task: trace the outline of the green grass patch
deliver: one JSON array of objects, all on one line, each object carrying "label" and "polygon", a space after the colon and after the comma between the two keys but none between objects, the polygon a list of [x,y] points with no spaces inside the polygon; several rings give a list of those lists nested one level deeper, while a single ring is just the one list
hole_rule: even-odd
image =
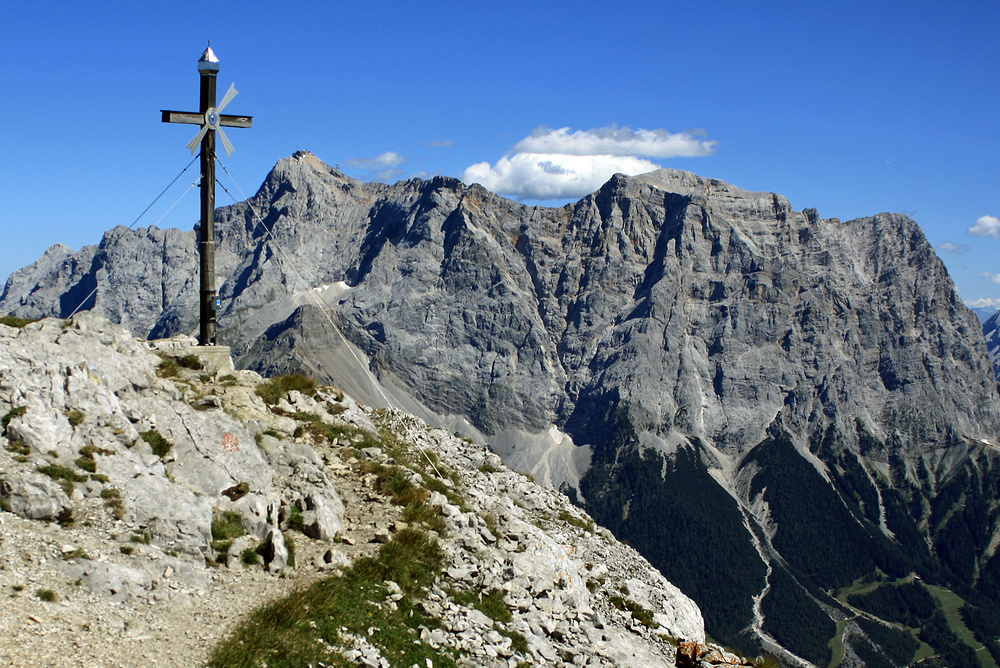
[{"label": "green grass patch", "polygon": [[26,325],[37,321],[37,319],[31,319],[21,318],[10,315],[0,316],[0,324],[19,329],[25,327]]},{"label": "green grass patch", "polygon": [[66,412],[66,416],[70,424],[74,428],[80,424],[85,420],[85,413],[82,411],[74,409]]},{"label": "green grass patch", "polygon": [[585,531],[593,533],[595,530],[595,525],[592,521],[581,519],[576,517],[566,510],[561,510],[558,516],[560,520]]},{"label": "green grass patch", "polygon": [[162,378],[170,378],[178,376],[180,371],[180,367],[176,359],[172,357],[164,355],[161,355],[161,361],[157,368],[156,374]]},{"label": "green grass patch", "polygon": [[80,449],[78,453],[82,456],[75,460],[76,465],[80,468],[92,474],[96,474],[97,465],[93,455],[98,454],[107,456],[115,453],[111,450],[103,449],[91,444]]},{"label": "green grass patch", "polygon": [[211,545],[214,551],[223,555],[227,553],[234,539],[244,535],[245,531],[241,522],[241,515],[235,512],[227,511],[215,516],[212,522],[211,529],[213,541]]},{"label": "green grass patch", "polygon": [[[506,629],[498,625],[494,625],[494,628],[498,633],[511,639],[511,648],[516,652],[522,654],[527,655],[529,651],[529,645],[527,640],[524,635],[516,631]],[[532,664],[526,663],[519,663],[518,666],[524,665],[529,666]]]},{"label": "green grass patch", "polygon": [[93,458],[96,453],[104,456],[109,456],[115,454],[113,450],[101,448],[91,444],[86,446],[85,446],[78,451],[81,456]]},{"label": "green grass patch", "polygon": [[67,560],[80,559],[91,559],[89,555],[81,548],[78,548],[73,551],[69,553],[63,555],[63,559]]},{"label": "green grass patch", "polygon": [[71,495],[73,490],[74,484],[78,482],[84,482],[89,479],[85,476],[81,475],[69,468],[57,465],[51,465],[37,467],[37,471],[59,482],[62,486],[67,495]]},{"label": "green grass patch", "polygon": [[6,433],[6,430],[9,424],[14,418],[23,416],[26,412],[27,408],[26,406],[17,406],[13,408],[0,419],[0,432]]},{"label": "green grass patch", "polygon": [[140,437],[149,444],[154,454],[161,458],[166,455],[174,445],[164,437],[155,429],[151,429],[140,433]]},{"label": "green grass patch", "polygon": [[446,535],[447,530],[445,521],[441,513],[440,508],[430,505],[423,500],[417,500],[407,504],[403,509],[402,517],[405,521],[414,524],[421,524],[434,531],[443,537]]},{"label": "green grass patch", "polygon": [[199,356],[193,353],[177,358],[177,362],[180,367],[192,370],[202,370],[203,365]]},{"label": "green grass patch", "polygon": [[405,506],[413,502],[424,501],[430,496],[427,490],[414,484],[409,477],[407,469],[399,466],[387,466],[376,463],[369,465],[368,469],[376,475],[377,488],[383,493],[388,495],[396,505]]},{"label": "green grass patch", "polygon": [[262,398],[269,405],[277,404],[289,391],[296,390],[308,396],[314,396],[318,386],[317,381],[300,373],[293,373],[272,378],[256,387],[256,394]]},{"label": "green grass patch", "polygon": [[49,589],[36,589],[36,595],[38,599],[47,602],[54,602],[58,600],[58,596],[53,590]]},{"label": "green grass patch", "polygon": [[297,531],[301,533],[304,532],[305,527],[302,512],[297,504],[293,504],[289,509],[289,514],[287,524],[289,529]]},{"label": "green grass patch", "polygon": [[13,453],[18,456],[25,457],[30,454],[30,449],[23,441],[17,440],[13,440],[6,446],[6,450]]},{"label": "green grass patch", "polygon": [[125,514],[123,501],[121,499],[121,493],[119,489],[113,488],[104,488],[101,492],[101,496],[105,503],[105,506],[115,519],[122,519]]},{"label": "green grass patch", "polygon": [[653,611],[645,608],[634,601],[615,595],[610,597],[610,601],[618,610],[630,612],[632,617],[648,628],[654,629],[659,627],[659,624],[653,620]]},{"label": "green grass patch", "polygon": [[[450,668],[456,666],[453,654],[447,650],[435,649],[420,641],[418,627],[436,628],[440,622],[423,614],[416,602],[440,572],[444,556],[437,542],[421,531],[408,529],[398,532],[374,557],[361,559],[342,575],[325,579],[258,610],[213,650],[208,665],[214,668],[256,668],[264,664],[271,668],[289,668],[324,663],[348,666],[336,649],[342,645],[342,632],[366,637],[393,666],[428,665],[429,659],[436,668]],[[384,604],[388,591],[384,583],[387,579],[397,582],[405,593],[394,611]]]},{"label": "green grass patch", "polygon": [[479,587],[469,590],[448,589],[448,593],[452,600],[458,604],[478,610],[494,621],[506,624],[513,620],[512,613],[506,604],[504,592],[498,589],[486,591]]},{"label": "green grass patch", "polygon": [[134,543],[143,544],[150,544],[152,540],[152,534],[147,530],[140,530],[138,531],[133,531],[133,533],[130,537],[130,542]]},{"label": "green grass patch", "polygon": [[[940,606],[948,626],[960,641],[975,650],[983,646],[965,623],[960,611],[966,604],[964,599],[950,590],[943,587],[932,585],[925,585]],[[986,668],[997,668],[997,663],[988,652],[982,651],[976,655]]]},{"label": "green grass patch", "polygon": [[341,439],[354,443],[357,448],[372,447],[384,447],[384,444],[379,441],[368,432],[352,426],[331,424],[324,422],[317,414],[306,412],[296,412],[290,416],[300,422],[293,435],[297,438],[309,433],[314,439],[333,443]]},{"label": "green grass patch", "polygon": [[240,513],[226,511],[213,518],[211,529],[213,540],[230,540],[234,538],[242,536],[245,532],[242,526],[242,519]]},{"label": "green grass patch", "polygon": [[85,457],[81,457],[75,460],[76,465],[81,469],[86,471],[90,473],[96,473],[97,465],[94,459]]}]

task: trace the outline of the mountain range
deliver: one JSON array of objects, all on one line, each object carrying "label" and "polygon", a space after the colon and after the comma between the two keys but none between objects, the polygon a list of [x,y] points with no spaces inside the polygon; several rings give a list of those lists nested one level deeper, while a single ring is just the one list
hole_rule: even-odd
[{"label": "mountain range", "polygon": [[[792,208],[787,198],[673,170],[611,178],[599,191],[562,208],[526,206],[444,176],[389,185],[354,181],[305,151],[279,161],[252,199],[217,210],[220,341],[231,347],[237,366],[269,375],[298,370],[339,386],[366,404],[398,406],[434,424],[490,445],[510,465],[564,492],[619,538],[631,544],[701,607],[708,635],[738,649],[779,651],[788,663],[829,665],[837,648],[844,665],[906,665],[894,651],[905,632],[873,626],[847,602],[865,587],[886,591],[919,579],[962,596],[973,615],[969,625],[1000,661],[989,620],[1000,597],[1000,480],[997,316],[984,325],[963,305],[947,272],[916,222],[904,215],[882,214],[845,222]],[[60,245],[10,277],[0,298],[0,311],[31,318],[91,309],[150,339],[189,333],[197,326],[196,232],[116,228],[78,253]]]}]

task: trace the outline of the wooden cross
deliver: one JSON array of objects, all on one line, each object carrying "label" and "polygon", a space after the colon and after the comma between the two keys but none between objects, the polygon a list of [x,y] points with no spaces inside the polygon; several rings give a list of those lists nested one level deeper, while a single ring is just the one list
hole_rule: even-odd
[{"label": "wooden cross", "polygon": [[201,272],[200,293],[200,323],[199,346],[213,346],[217,344],[216,327],[217,292],[216,294],[214,213],[215,205],[215,162],[216,150],[215,133],[218,132],[228,157],[234,150],[221,126],[248,128],[252,126],[252,117],[225,115],[220,113],[238,93],[232,84],[220,105],[216,107],[219,61],[209,46],[198,62],[200,77],[200,111],[196,113],[162,110],[162,122],[194,124],[202,126],[195,138],[187,145],[193,155],[200,141],[201,151],[200,157],[201,171],[200,191],[201,195],[201,222],[199,243]]}]

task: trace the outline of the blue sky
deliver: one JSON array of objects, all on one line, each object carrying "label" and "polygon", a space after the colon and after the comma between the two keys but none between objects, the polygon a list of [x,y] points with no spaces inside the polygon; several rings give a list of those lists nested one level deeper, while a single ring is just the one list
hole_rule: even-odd
[{"label": "blue sky", "polygon": [[[498,6],[466,2],[177,2],[5,2],[0,147],[0,225],[5,241],[0,260],[0,281],[59,241],[75,249],[98,242],[106,228],[131,222],[191,159],[185,147],[197,128],[160,123],[159,109],[196,110],[198,93],[196,62],[209,40],[220,60],[219,95],[234,81],[240,92],[226,112],[254,116],[254,128],[227,131],[237,150],[225,163],[243,190],[251,195],[277,160],[303,148],[358,178],[406,178],[416,175],[476,176],[517,198],[554,195],[558,204],[578,196],[560,173],[585,171],[578,183],[590,184],[610,164],[638,167],[649,162],[788,196],[796,210],[815,206],[823,217],[855,218],[887,211],[907,213],[919,222],[947,265],[965,301],[1000,300],[1000,123],[1000,6],[993,2],[854,2],[685,2],[508,2]],[[190,229],[199,215],[196,189],[157,225]],[[138,225],[153,225],[190,184],[187,174]]]}]

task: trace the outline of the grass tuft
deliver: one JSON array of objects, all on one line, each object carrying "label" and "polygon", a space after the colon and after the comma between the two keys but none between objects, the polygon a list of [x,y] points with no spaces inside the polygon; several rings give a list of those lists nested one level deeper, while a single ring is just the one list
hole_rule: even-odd
[{"label": "grass tuft", "polygon": [[269,405],[277,404],[289,391],[296,390],[308,396],[314,396],[318,386],[317,381],[300,373],[292,374],[274,377],[259,385],[256,390],[256,394],[262,398]]},{"label": "grass tuft", "polygon": [[162,378],[170,378],[175,377],[179,374],[180,370],[179,364],[175,358],[164,355],[161,355],[161,361],[157,368],[157,375]]},{"label": "grass tuft", "polygon": [[12,419],[23,416],[26,412],[27,408],[26,406],[18,406],[14,407],[0,419],[0,432],[5,434],[8,426]]},{"label": "grass tuft", "polygon": [[244,549],[241,556],[241,560],[244,565],[250,566],[257,565],[260,561],[260,556],[254,547],[249,547]]},{"label": "grass tuft", "polygon": [[20,329],[33,322],[37,322],[37,319],[31,319],[21,318],[10,315],[0,316],[0,324]]},{"label": "grass tuft", "polygon": [[659,627],[659,624],[653,620],[653,611],[645,608],[634,601],[618,596],[611,596],[610,601],[615,607],[622,611],[628,611],[634,619],[648,628],[654,629]]},{"label": "grass tuft", "polygon": [[194,354],[187,354],[177,359],[177,364],[181,367],[192,370],[200,370],[204,367],[198,355]]},{"label": "grass tuft", "polygon": [[561,510],[559,514],[559,519],[571,525],[591,533],[594,533],[596,528],[594,523],[588,520],[580,519],[574,516],[566,510]]},{"label": "grass tuft", "polygon": [[147,545],[151,543],[152,539],[151,533],[147,530],[142,530],[138,531],[134,531],[129,540],[133,543],[143,544]]},{"label": "grass tuft", "polygon": [[[343,645],[342,633],[365,636],[391,664],[400,666],[433,665],[438,668],[453,668],[457,665],[450,650],[436,649],[420,640],[419,627],[436,628],[441,621],[426,616],[416,601],[439,574],[444,558],[437,541],[420,530],[408,529],[398,532],[374,557],[361,559],[341,575],[325,579],[258,610],[213,650],[208,665],[214,668],[255,668],[264,664],[273,668],[324,664],[347,665],[341,658],[330,654]],[[386,579],[396,581],[405,593],[394,610],[381,604],[387,595]]]},{"label": "grass tuft", "polygon": [[74,484],[78,482],[84,482],[89,479],[85,476],[81,475],[69,468],[57,465],[51,465],[38,466],[37,471],[59,482],[68,496],[72,495]]},{"label": "grass tuft", "polygon": [[82,411],[74,409],[66,412],[66,416],[70,424],[74,428],[80,424],[85,420],[85,413]]},{"label": "grass tuft", "polygon": [[38,599],[46,602],[54,602],[58,600],[58,596],[53,590],[49,589],[39,589],[35,592]]},{"label": "grass tuft", "polygon": [[151,429],[140,433],[140,437],[149,444],[154,454],[161,458],[166,455],[174,445],[164,437],[155,429]]},{"label": "grass tuft", "polygon": [[244,535],[245,531],[242,525],[241,516],[239,513],[226,511],[213,518],[211,529],[213,541],[211,546],[217,553],[224,554],[227,552],[232,543],[232,540]]}]

